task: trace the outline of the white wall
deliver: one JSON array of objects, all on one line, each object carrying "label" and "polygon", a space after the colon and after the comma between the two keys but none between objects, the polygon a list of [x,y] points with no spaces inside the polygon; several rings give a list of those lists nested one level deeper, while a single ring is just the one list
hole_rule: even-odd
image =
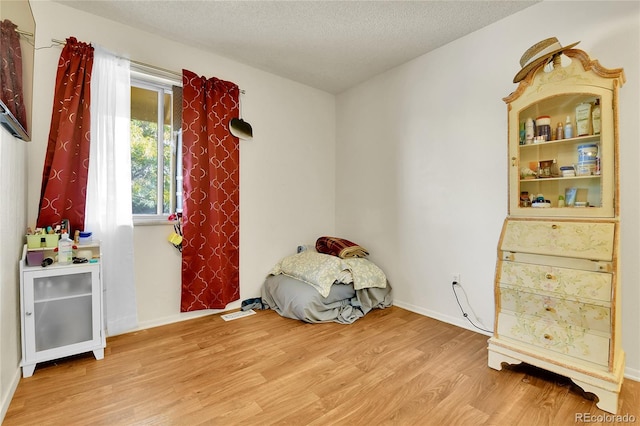
[{"label": "white wall", "polygon": [[[19,281],[18,262],[21,257],[26,227],[26,186],[27,176],[26,149],[27,143],[14,137],[5,128],[0,128],[0,236],[1,240],[0,247],[0,423],[2,422],[20,377],[19,364],[21,360],[21,349],[19,311]],[[13,2],[2,2],[0,19],[9,19],[21,29],[31,31],[33,20],[27,3]],[[27,109],[27,122],[30,127],[31,91],[28,82],[31,78],[32,59],[29,57],[31,48],[25,39],[21,37],[21,47],[23,54],[23,75],[25,102]]]},{"label": "white wall", "polygon": [[[241,299],[258,296],[264,277],[279,258],[293,252],[298,244],[313,241],[318,234],[334,232],[334,199],[335,113],[334,96],[199,50],[170,41],[148,33],[47,1],[31,2],[36,21],[38,47],[50,46],[52,39],[63,40],[72,35],[81,41],[98,44],[121,56],[178,72],[185,68],[202,75],[233,81],[247,92],[241,97],[243,116],[253,126],[254,140],[240,142],[240,277]],[[138,313],[141,328],[186,318],[194,314],[180,314],[180,259],[177,252],[166,240],[172,228],[167,225],[135,227],[135,255]],[[34,123],[33,142],[29,147],[29,190],[28,194],[29,223],[36,223],[42,169],[50,122],[56,68],[61,46],[36,50]],[[238,302],[230,304],[227,308],[240,307]]]},{"label": "white wall", "polygon": [[0,212],[0,235],[2,239],[0,247],[0,424],[3,419],[20,376],[19,364],[21,360],[21,349],[19,311],[19,281],[18,262],[21,257],[26,227],[26,143],[12,136],[3,127],[0,131],[0,198],[2,205]]},{"label": "white wall", "polygon": [[518,87],[511,82],[519,67],[520,56],[529,46],[544,38],[555,36],[564,44],[581,41],[578,46],[607,68],[623,67],[628,81],[620,92],[620,127],[621,189],[623,231],[622,236],[623,345],[627,354],[627,375],[640,379],[639,291],[640,217],[638,186],[640,176],[638,144],[639,90],[639,2],[543,2],[379,76],[337,96],[336,209],[337,233],[359,242],[371,250],[371,258],[382,266],[394,287],[396,304],[467,328],[473,328],[461,315],[451,289],[452,273],[459,273],[470,304],[484,326],[492,330],[494,317],[493,283],[498,240],[503,220],[507,214],[507,109],[502,99]]}]

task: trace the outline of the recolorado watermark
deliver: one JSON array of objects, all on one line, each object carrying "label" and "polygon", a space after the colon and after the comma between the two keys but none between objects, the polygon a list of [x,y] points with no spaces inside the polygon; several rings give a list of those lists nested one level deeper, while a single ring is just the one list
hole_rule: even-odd
[{"label": "recolorado watermark", "polygon": [[575,413],[575,422],[590,423],[635,423],[637,419],[635,415],[629,414],[618,415],[610,414],[602,414],[580,413]]}]

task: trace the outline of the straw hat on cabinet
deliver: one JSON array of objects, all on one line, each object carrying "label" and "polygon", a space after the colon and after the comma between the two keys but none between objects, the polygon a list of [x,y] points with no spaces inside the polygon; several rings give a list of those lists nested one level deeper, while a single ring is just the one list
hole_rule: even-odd
[{"label": "straw hat on cabinet", "polygon": [[533,69],[542,63],[547,63],[556,55],[561,53],[566,50],[570,49],[580,42],[576,42],[564,47],[560,44],[556,37],[551,37],[537,43],[530,47],[522,56],[520,60],[521,70],[516,75],[513,80],[514,83],[517,83],[523,79]]}]

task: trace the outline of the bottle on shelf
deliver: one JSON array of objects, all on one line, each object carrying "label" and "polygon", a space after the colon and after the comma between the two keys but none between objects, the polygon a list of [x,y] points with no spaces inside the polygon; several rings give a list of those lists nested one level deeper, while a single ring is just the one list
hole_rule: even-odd
[{"label": "bottle on shelf", "polygon": [[73,257],[73,241],[69,239],[69,235],[67,233],[63,233],[58,243],[58,264],[64,265],[72,263]]},{"label": "bottle on shelf", "polygon": [[558,207],[561,208],[565,206],[565,200],[563,195],[559,195],[558,198]]},{"label": "bottle on shelf", "polygon": [[596,99],[594,106],[591,113],[592,115],[592,120],[593,134],[596,135],[600,134],[601,130],[601,117],[600,100]]},{"label": "bottle on shelf", "polygon": [[525,122],[525,143],[528,144],[532,144],[535,136],[535,126],[534,122],[532,118],[527,118]]},{"label": "bottle on shelf", "polygon": [[573,136],[573,127],[571,123],[571,119],[570,116],[567,116],[564,129],[564,137],[568,139],[572,138]]},{"label": "bottle on shelf", "polygon": [[561,122],[559,122],[556,129],[556,139],[559,140],[564,139],[564,130],[563,126]]},{"label": "bottle on shelf", "polygon": [[576,136],[585,136],[590,134],[591,128],[591,118],[592,110],[591,112],[592,105],[587,102],[583,102],[578,104],[575,111],[576,123]]}]

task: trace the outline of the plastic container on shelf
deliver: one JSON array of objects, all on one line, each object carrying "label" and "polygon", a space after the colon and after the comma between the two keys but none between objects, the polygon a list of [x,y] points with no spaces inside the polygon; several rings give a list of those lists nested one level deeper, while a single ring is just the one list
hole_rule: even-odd
[{"label": "plastic container on shelf", "polygon": [[578,163],[576,166],[576,176],[587,176],[594,175],[596,170],[596,166],[595,162],[593,163]]},{"label": "plastic container on shelf", "polygon": [[578,162],[576,166],[576,175],[581,176],[592,175],[596,175],[598,152],[598,146],[595,144],[584,144],[578,146]]},{"label": "plastic container on shelf", "polygon": [[26,235],[28,249],[45,248],[53,248],[57,247],[58,242],[60,235],[51,233],[53,234],[32,234]]},{"label": "plastic container on shelf", "polygon": [[58,244],[58,242],[60,238],[60,234],[46,234],[45,237],[46,243],[46,247],[49,248],[55,248]]},{"label": "plastic container on shelf", "polygon": [[560,167],[560,172],[562,177],[572,177],[576,176],[575,169],[573,166],[564,166]]},{"label": "plastic container on shelf", "polygon": [[87,245],[92,243],[92,232],[80,232],[79,235],[79,244],[82,245]]},{"label": "plastic container on shelf", "polygon": [[30,249],[34,249],[44,247],[46,247],[46,240],[45,235],[41,234],[28,234],[30,235],[26,235],[27,243],[27,248]]},{"label": "plastic container on shelf", "polygon": [[80,258],[91,259],[92,259],[93,255],[93,253],[90,248],[87,250],[77,250],[76,257]]},{"label": "plastic container on shelf", "polygon": [[535,123],[536,124],[537,136],[542,136],[546,142],[547,141],[551,140],[551,120],[550,116],[538,116]]},{"label": "plastic container on shelf", "polygon": [[578,146],[578,163],[587,162],[595,162],[598,155],[598,144],[583,144]]},{"label": "plastic container on shelf", "polygon": [[27,266],[40,266],[42,263],[44,259],[44,252],[40,250],[38,251],[27,251],[26,256],[26,260]]}]

